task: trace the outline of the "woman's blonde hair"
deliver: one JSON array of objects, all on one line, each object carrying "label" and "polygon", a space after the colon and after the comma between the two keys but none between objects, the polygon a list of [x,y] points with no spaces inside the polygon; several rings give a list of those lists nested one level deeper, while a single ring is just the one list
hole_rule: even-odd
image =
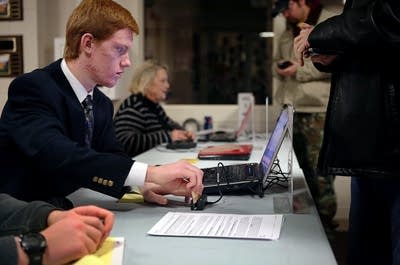
[{"label": "woman's blonde hair", "polygon": [[133,75],[133,77],[129,90],[132,94],[141,93],[145,95],[150,84],[152,83],[156,76],[158,70],[163,69],[168,72],[168,67],[153,60],[146,60],[143,64],[136,69]]}]

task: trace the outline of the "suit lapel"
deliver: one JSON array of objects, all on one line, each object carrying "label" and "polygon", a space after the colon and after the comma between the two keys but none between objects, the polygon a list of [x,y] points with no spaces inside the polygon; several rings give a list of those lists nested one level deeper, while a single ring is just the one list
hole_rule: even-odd
[{"label": "suit lapel", "polygon": [[50,75],[54,80],[57,84],[61,92],[65,97],[65,105],[59,106],[62,108],[67,107],[64,113],[68,120],[67,123],[67,132],[72,139],[77,142],[81,145],[85,145],[85,116],[84,111],[79,101],[70,84],[64,74],[61,68],[61,59],[46,67],[45,70],[49,72]]}]

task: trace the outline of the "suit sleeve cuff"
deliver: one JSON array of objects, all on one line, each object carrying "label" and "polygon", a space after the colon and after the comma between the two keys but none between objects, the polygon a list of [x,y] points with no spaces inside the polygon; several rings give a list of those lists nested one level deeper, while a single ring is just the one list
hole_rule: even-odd
[{"label": "suit sleeve cuff", "polygon": [[145,181],[148,165],[148,164],[140,162],[135,161],[132,166],[129,173],[125,183],[126,186],[134,187],[137,186],[143,186]]}]

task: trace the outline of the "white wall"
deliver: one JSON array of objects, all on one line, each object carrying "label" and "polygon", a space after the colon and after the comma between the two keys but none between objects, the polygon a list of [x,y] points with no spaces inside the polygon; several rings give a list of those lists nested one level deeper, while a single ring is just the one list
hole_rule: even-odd
[{"label": "white wall", "polygon": [[[164,105],[163,107],[169,116],[181,124],[188,118],[193,118],[197,120],[202,127],[204,120],[204,116],[212,116],[213,120],[213,128],[217,130],[222,129],[234,129],[238,128],[238,105],[190,105],[179,104],[175,105]],[[255,133],[265,133],[266,127],[266,114],[265,105],[256,105],[254,111],[254,115]],[[280,110],[280,108],[270,107],[268,109],[268,126],[269,130],[273,127]]]},{"label": "white wall", "polygon": [[[23,6],[23,20],[17,21],[0,21],[0,35],[23,35],[23,50],[24,72],[29,71],[37,67],[39,58],[38,57],[37,49],[38,45],[37,38],[38,34],[37,25],[37,15],[36,0],[30,1],[24,1]],[[13,78],[1,77],[0,80],[0,108],[1,110],[7,98],[8,87]]]}]

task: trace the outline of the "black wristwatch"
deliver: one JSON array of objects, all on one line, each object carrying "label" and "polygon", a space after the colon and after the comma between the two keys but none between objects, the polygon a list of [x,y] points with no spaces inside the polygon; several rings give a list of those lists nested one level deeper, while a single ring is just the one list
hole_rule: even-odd
[{"label": "black wristwatch", "polygon": [[20,245],[27,255],[28,255],[29,259],[29,265],[42,265],[42,261],[43,255],[47,246],[47,243],[45,237],[40,233],[29,233],[21,235],[20,236]]}]

